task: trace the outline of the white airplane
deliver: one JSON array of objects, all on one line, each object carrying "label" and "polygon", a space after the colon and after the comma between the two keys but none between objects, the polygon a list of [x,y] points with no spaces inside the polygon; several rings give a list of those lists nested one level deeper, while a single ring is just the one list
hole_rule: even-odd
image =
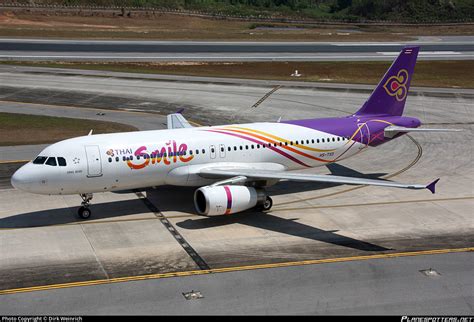
[{"label": "white airplane", "polygon": [[421,122],[415,118],[402,116],[406,98],[417,57],[419,47],[405,47],[389,69],[365,104],[353,115],[335,118],[255,123],[205,127],[193,127],[178,113],[168,115],[168,130],[91,135],[69,139],[51,145],[44,149],[36,159],[17,170],[10,180],[14,187],[32,193],[54,195],[78,194],[84,199],[77,213],[83,219],[91,217],[90,202],[94,193],[144,188],[164,185],[199,186],[194,195],[194,203],[198,214],[209,216],[232,214],[256,207],[262,210],[269,210],[272,206],[272,200],[265,191],[265,187],[275,184],[282,180],[324,182],[355,185],[370,185],[414,189],[427,189],[434,193],[438,179],[427,185],[398,183],[390,181],[327,175],[319,175],[300,173],[295,170],[325,165],[351,157],[370,146],[376,146],[392,140],[410,131],[438,131],[443,129],[419,129]]}]

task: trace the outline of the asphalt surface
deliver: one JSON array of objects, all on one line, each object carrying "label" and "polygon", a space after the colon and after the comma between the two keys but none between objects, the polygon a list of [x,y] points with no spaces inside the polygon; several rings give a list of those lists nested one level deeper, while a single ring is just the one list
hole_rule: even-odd
[{"label": "asphalt surface", "polygon": [[[249,212],[231,217],[207,218],[196,216],[192,200],[193,188],[160,187],[144,191],[142,197],[132,192],[95,194],[92,206],[93,218],[85,223],[74,215],[80,202],[79,196],[45,196],[28,194],[5,186],[0,189],[0,291],[14,288],[96,280],[110,280],[148,274],[168,273],[199,270],[199,266],[171,232],[177,232],[211,269],[240,267],[244,265],[266,265],[285,262],[358,256],[387,255],[393,253],[474,246],[472,212],[474,201],[472,146],[467,144],[473,137],[472,92],[453,89],[441,94],[421,90],[408,96],[406,115],[418,117],[429,127],[463,128],[461,133],[416,133],[413,140],[406,136],[329,167],[311,169],[309,173],[380,177],[403,182],[424,183],[441,176],[436,195],[420,191],[283,182],[269,189],[275,205],[270,213]],[[117,313],[138,312],[142,314],[231,313],[279,314],[304,313],[472,314],[472,253],[467,253],[332,264],[195,276],[55,290],[45,287],[48,291],[0,295],[0,311],[26,313]],[[106,74],[40,73],[12,69],[0,72],[0,111],[104,119],[136,125],[141,128],[164,128],[162,115],[185,106],[185,116],[202,124],[274,120],[281,116],[285,119],[338,116],[352,113],[365,101],[370,90],[338,89],[307,86],[280,88],[256,109],[249,108],[272,89],[273,85],[238,82],[234,84],[216,82],[144,79]],[[202,291],[204,299],[187,302],[181,293],[193,290]],[[11,147],[0,151],[2,155],[24,155],[25,148]],[[441,278],[428,278],[418,271],[431,268],[439,271]],[[13,167],[0,170],[0,175],[7,178]],[[104,111],[106,115],[96,116],[96,109]]]},{"label": "asphalt surface", "polygon": [[[263,315],[317,314],[438,315],[472,315],[474,311],[474,284],[472,264],[474,260],[473,252],[378,260],[373,260],[236,272],[141,281],[33,292],[0,296],[0,312],[5,315],[49,315],[53,314],[76,315],[110,314],[139,315],[168,315],[207,314],[230,315],[256,314]],[[187,300],[182,293],[199,292],[201,298]],[[431,269],[431,274],[426,275],[422,271]]]},{"label": "asphalt surface", "polygon": [[[277,60],[302,61],[347,60],[392,60],[406,44],[400,43],[347,43],[285,42],[201,42],[179,41],[106,41],[72,40],[0,39],[0,59],[61,60],[123,60],[134,61],[153,60],[230,61],[256,61]],[[433,42],[421,41],[406,43],[412,45],[422,45],[422,49],[419,55],[420,59],[474,59],[474,45],[473,41],[455,42]]]}]

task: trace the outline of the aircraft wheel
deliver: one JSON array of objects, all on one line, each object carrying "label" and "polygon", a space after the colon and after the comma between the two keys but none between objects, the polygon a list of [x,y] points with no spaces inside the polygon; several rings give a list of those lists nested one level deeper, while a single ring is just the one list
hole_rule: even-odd
[{"label": "aircraft wheel", "polygon": [[271,209],[273,204],[273,201],[271,197],[267,196],[263,204],[262,205],[262,210],[267,211]]},{"label": "aircraft wheel", "polygon": [[79,208],[78,213],[79,217],[83,219],[88,219],[91,215],[91,210],[88,208],[83,206]]}]

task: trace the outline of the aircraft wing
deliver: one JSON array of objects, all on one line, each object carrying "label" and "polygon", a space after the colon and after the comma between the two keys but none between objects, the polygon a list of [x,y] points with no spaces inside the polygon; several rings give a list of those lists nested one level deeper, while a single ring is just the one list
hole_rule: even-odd
[{"label": "aircraft wing", "polygon": [[183,117],[181,113],[174,113],[172,114],[167,115],[167,128],[170,129],[186,128],[190,128],[194,126],[190,125],[188,121]]},{"label": "aircraft wing", "polygon": [[384,136],[388,138],[393,138],[396,134],[400,133],[417,132],[456,132],[463,131],[460,129],[446,129],[424,128],[409,128],[397,126],[389,126],[384,129]]},{"label": "aircraft wing", "polygon": [[[233,168],[204,168],[199,171],[199,175],[206,178],[239,178],[240,180],[245,177],[247,181],[252,181],[266,179],[271,179],[297,181],[317,182],[356,185],[367,185],[391,187],[410,189],[427,189],[434,193],[435,193],[435,186],[439,179],[438,179],[427,185],[415,184],[408,184],[382,180],[328,175],[321,175],[301,173],[290,171],[272,171],[256,169],[240,169],[232,167]],[[221,184],[228,184],[230,180],[223,180]]]}]

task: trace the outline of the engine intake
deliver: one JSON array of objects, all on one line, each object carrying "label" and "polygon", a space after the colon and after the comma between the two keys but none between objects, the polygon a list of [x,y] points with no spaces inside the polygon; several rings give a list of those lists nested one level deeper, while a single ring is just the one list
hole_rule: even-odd
[{"label": "engine intake", "polygon": [[195,208],[200,215],[210,216],[214,216],[227,214],[231,214],[244,211],[264,203],[267,198],[266,192],[262,189],[257,189],[252,187],[232,185],[224,185],[222,186],[207,186],[199,188],[195,191],[194,198]]}]

